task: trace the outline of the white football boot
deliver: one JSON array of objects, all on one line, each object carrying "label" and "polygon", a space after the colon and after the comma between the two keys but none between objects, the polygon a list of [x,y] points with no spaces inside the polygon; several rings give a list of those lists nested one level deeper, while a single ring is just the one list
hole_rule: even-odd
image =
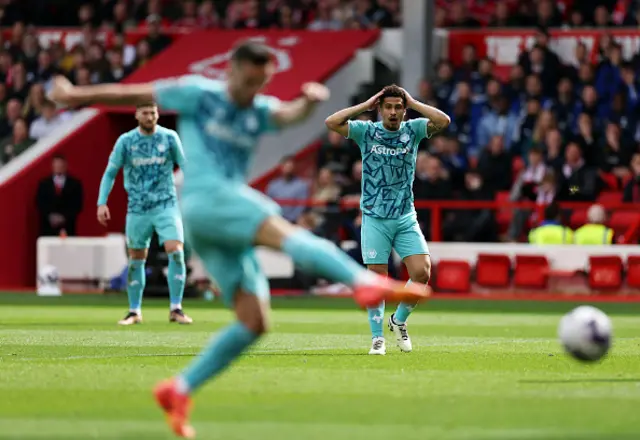
[{"label": "white football boot", "polygon": [[382,337],[376,337],[372,339],[372,346],[369,352],[369,355],[384,355],[386,354],[386,350],[385,339]]},{"label": "white football boot", "polygon": [[402,352],[412,352],[412,346],[410,338],[408,334],[406,322],[405,324],[399,324],[395,323],[394,319],[394,315],[389,316],[388,326],[390,331],[395,335],[398,346]]},{"label": "white football boot", "polygon": [[118,321],[118,324],[121,325],[126,326],[131,325],[138,324],[142,323],[142,316],[135,312],[128,312],[128,314],[122,320]]}]

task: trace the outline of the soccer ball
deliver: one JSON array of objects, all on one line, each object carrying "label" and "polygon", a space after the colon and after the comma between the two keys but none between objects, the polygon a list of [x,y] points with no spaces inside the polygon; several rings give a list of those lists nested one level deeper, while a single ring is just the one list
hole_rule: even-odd
[{"label": "soccer ball", "polygon": [[608,316],[600,310],[591,306],[579,306],[567,314],[561,319],[558,331],[559,338],[566,351],[576,359],[587,362],[597,361],[607,354],[611,345],[612,333],[612,323]]}]

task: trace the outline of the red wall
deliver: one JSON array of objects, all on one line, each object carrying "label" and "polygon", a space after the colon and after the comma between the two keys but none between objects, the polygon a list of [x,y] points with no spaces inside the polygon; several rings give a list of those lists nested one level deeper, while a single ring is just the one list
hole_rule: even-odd
[{"label": "red wall", "polygon": [[[66,156],[69,164],[69,173],[82,181],[84,192],[84,208],[79,217],[77,231],[79,236],[101,236],[109,232],[120,232],[124,230],[126,207],[126,198],[120,174],[114,186],[109,202],[112,218],[108,229],[103,228],[96,220],[96,203],[100,180],[113,145],[120,134],[135,127],[136,123],[132,113],[109,113],[102,112],[71,134],[57,145],[55,149],[37,159],[10,180],[0,187],[0,241],[4,246],[0,256],[0,288],[20,288],[35,286],[36,244],[38,229],[38,215],[35,203],[35,197],[39,181],[50,174],[51,157],[55,154],[62,154]],[[175,116],[162,117],[160,123],[172,129],[175,125]]]}]

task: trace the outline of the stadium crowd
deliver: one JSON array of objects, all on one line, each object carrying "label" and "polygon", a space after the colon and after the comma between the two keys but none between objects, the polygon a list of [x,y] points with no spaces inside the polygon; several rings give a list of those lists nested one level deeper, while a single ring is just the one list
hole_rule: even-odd
[{"label": "stadium crowd", "polygon": [[[640,58],[624,59],[621,47],[610,37],[601,40],[598,63],[590,63],[585,45],[576,46],[576,64],[563,65],[550,47],[547,27],[638,25],[640,0],[538,0],[457,0],[437,8],[436,25],[449,27],[512,26],[537,26],[536,44],[522,55],[505,82],[494,75],[494,61],[478,57],[475,46],[462,47],[463,65],[454,66],[447,59],[439,60],[433,81],[423,81],[419,87],[420,98],[452,115],[452,124],[446,133],[422,144],[418,160],[415,190],[416,199],[493,200],[497,192],[510,191],[512,200],[532,200],[542,204],[554,201],[593,201],[606,186],[624,186],[624,201],[640,201],[640,88],[637,80]],[[353,28],[391,27],[400,25],[400,0],[223,0],[219,1],[107,0],[0,0],[0,25],[8,29],[0,40],[0,165],[6,163],[53,130],[74,110],[61,113],[45,98],[52,76],[61,72],[77,84],[120,81],[171,43],[165,30],[183,28],[294,28],[318,30]],[[328,133],[320,150],[315,182],[289,182],[295,178],[295,164],[286,159],[283,178],[271,185],[269,194],[276,198],[314,198],[330,202],[355,201],[359,198],[359,149],[339,136]],[[445,240],[498,240],[495,213],[482,210],[469,217],[468,213],[445,212]],[[47,26],[80,26],[82,41],[72,48],[57,43],[42,48],[36,29]],[[326,207],[313,210],[287,207],[285,212],[289,218],[313,229],[335,210]],[[515,214],[505,239],[521,239],[531,212]],[[146,29],[149,34],[133,46],[123,35],[128,29]],[[419,210],[420,219],[428,238],[430,217],[428,210]],[[115,37],[106,43],[96,38],[100,30],[110,30]],[[359,215],[353,210],[349,229],[357,232]],[[376,118],[371,113],[361,117]]]}]

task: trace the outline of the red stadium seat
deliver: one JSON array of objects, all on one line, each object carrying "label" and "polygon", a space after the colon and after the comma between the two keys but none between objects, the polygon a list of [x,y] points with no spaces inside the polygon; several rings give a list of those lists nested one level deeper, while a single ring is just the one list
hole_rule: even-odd
[{"label": "red stadium seat", "polygon": [[471,277],[471,267],[468,262],[460,260],[440,260],[436,266],[435,277],[435,290],[437,291],[469,292],[471,289],[470,283]]},{"label": "red stadium seat", "polygon": [[622,276],[623,264],[622,259],[618,256],[589,256],[589,263],[590,267],[589,274],[589,285],[592,289],[601,290],[611,290],[620,288],[622,284]]},{"label": "red stadium seat", "polygon": [[619,190],[620,187],[618,179],[614,174],[602,172],[600,174],[601,179],[610,190]]},{"label": "red stadium seat", "polygon": [[542,255],[516,255],[515,260],[514,285],[520,288],[530,288],[543,289],[547,287],[549,272],[549,263],[546,257]]},{"label": "red stadium seat", "polygon": [[619,211],[617,210],[612,213],[609,223],[609,226],[617,233],[623,233],[627,230],[640,219],[640,214],[636,211]]},{"label": "red stadium seat", "polygon": [[621,203],[623,194],[619,191],[604,191],[598,196],[597,201],[599,203],[604,203],[602,204],[611,203]]},{"label": "red stadium seat", "polygon": [[511,261],[507,255],[483,254],[479,254],[476,265],[476,281],[480,286],[487,287],[508,287],[510,279]]},{"label": "red stadium seat", "polygon": [[576,210],[572,212],[569,226],[574,230],[582,226],[586,223],[587,223],[587,210]]},{"label": "red stadium seat", "polygon": [[627,286],[635,288],[640,288],[640,255],[634,255],[632,256],[628,256],[627,263]]}]

